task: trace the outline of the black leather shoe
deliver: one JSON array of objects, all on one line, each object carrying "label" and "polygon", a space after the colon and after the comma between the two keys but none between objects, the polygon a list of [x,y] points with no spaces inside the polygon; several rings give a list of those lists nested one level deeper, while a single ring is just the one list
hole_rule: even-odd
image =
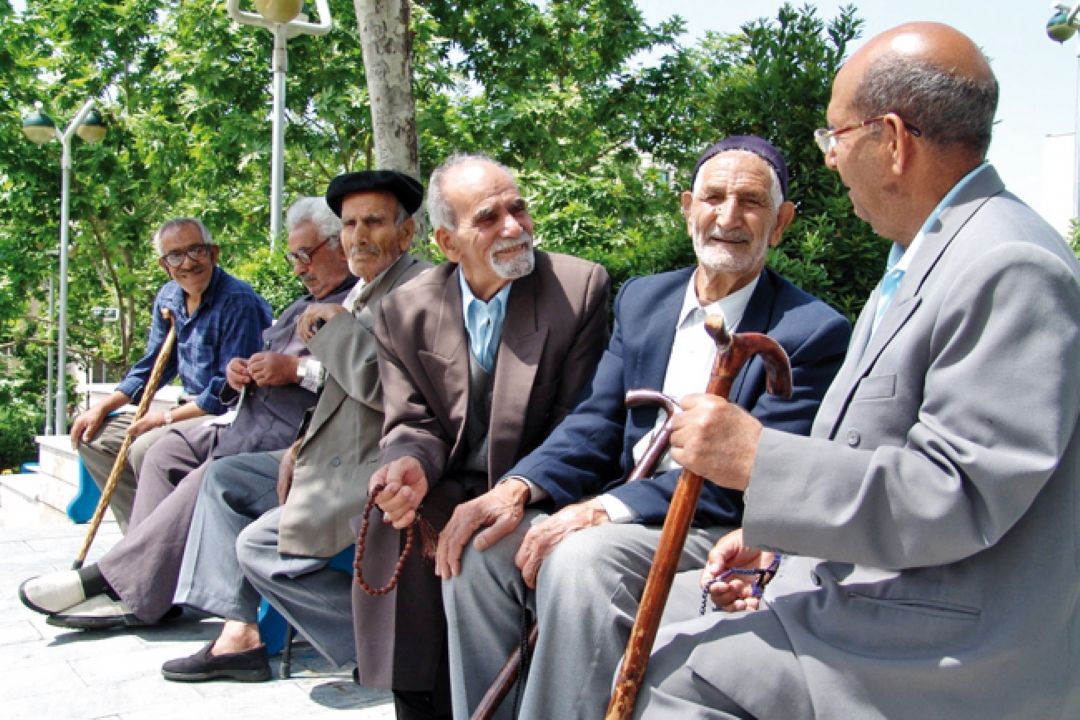
[{"label": "black leather shoe", "polygon": [[202,649],[189,657],[176,659],[165,662],[162,667],[162,675],[169,680],[187,682],[199,682],[220,679],[228,679],[245,682],[259,682],[271,679],[272,675],[265,645],[243,652],[218,655],[211,655],[210,651],[215,641],[211,641]]}]

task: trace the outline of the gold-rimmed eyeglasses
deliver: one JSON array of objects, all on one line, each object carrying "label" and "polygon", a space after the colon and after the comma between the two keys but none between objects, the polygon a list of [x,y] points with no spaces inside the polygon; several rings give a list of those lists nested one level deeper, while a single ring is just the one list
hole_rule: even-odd
[{"label": "gold-rimmed eyeglasses", "polygon": [[[896,113],[888,113],[877,116],[836,129],[820,128],[814,131],[814,140],[822,152],[826,154],[836,146],[838,136],[885,120],[890,115],[896,115]],[[919,137],[923,134],[920,129],[900,118],[903,125],[913,137]]]}]

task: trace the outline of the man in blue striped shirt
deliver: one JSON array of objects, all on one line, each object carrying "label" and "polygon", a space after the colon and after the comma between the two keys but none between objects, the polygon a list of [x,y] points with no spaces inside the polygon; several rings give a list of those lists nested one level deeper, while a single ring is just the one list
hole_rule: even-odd
[{"label": "man in blue striped shirt", "polygon": [[[144,356],[134,364],[112,393],[80,414],[72,424],[70,439],[97,485],[104,487],[126,433],[136,437],[129,451],[128,461],[109,504],[122,530],[126,532],[135,492],[136,476],[146,450],[167,428],[202,423],[201,416],[223,414],[227,409],[218,396],[226,385],[226,365],[232,357],[248,357],[262,348],[261,334],[272,322],[270,306],[248,284],[230,275],[217,266],[220,249],[202,222],[194,218],[178,218],[165,222],[152,237],[159,264],[172,278],[159,291],[154,303],[149,338]],[[131,412],[110,413],[139,400],[170,326],[162,316],[162,309],[168,309],[177,327],[176,348],[166,364],[160,383],[163,387],[179,375],[183,389],[182,403],[172,410],[148,412],[136,423]]]}]

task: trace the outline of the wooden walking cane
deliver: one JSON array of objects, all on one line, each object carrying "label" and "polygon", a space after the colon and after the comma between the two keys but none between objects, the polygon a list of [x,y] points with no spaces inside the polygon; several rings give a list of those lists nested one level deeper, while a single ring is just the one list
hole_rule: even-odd
[{"label": "wooden walking cane", "polygon": [[[682,551],[704,480],[702,476],[684,469],[681,473],[662,529],[653,564],[648,575],[636,619],[631,632],[605,720],[627,720],[631,715]],[[784,350],[774,339],[760,333],[740,333],[733,335],[728,332],[721,317],[709,315],[706,319],[706,330],[717,343],[718,352],[706,392],[727,399],[736,376],[745,363],[755,355],[761,355],[767,373],[767,389],[772,395],[790,397],[792,386],[790,363]]]},{"label": "wooden walking cane", "polygon": [[[73,570],[81,568],[108,506],[115,489],[120,480],[130,447],[135,438],[131,434],[126,434],[119,449],[110,474],[106,482],[81,548],[72,566]],[[136,422],[144,416],[149,408],[168,359],[172,352],[176,337],[176,325],[168,308],[162,308],[162,315],[171,325],[161,349],[157,356],[132,423]]]},{"label": "wooden walking cane", "polygon": [[[626,393],[625,404],[629,407],[651,404],[661,405],[667,414],[666,420],[655,434],[647,446],[641,458],[628,477],[626,482],[630,482],[650,475],[667,448],[672,430],[672,418],[679,409],[678,404],[671,398],[657,391],[644,389],[632,389]],[[481,699],[469,720],[490,720],[518,679],[521,669],[523,657],[522,647],[518,646],[510,655]],[[530,654],[535,647],[538,635],[538,626],[534,620],[526,638],[527,650]]]}]

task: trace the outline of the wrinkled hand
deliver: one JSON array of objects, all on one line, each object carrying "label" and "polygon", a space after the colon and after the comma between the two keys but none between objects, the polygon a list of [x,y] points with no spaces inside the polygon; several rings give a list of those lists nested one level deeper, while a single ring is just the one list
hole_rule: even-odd
[{"label": "wrinkled hand", "polygon": [[592,499],[565,507],[544,520],[532,526],[525,536],[515,558],[515,564],[521,570],[524,581],[529,588],[535,589],[536,581],[542,562],[554,549],[559,542],[570,533],[589,527],[609,522],[610,518],[598,500]]},{"label": "wrinkled hand", "polygon": [[230,387],[239,392],[251,382],[252,378],[248,369],[248,359],[237,357],[230,360],[226,367],[226,380]]},{"label": "wrinkled hand", "polygon": [[381,492],[374,496],[376,505],[382,510],[385,521],[397,529],[405,529],[414,522],[418,509],[430,488],[421,464],[414,458],[406,456],[393,461],[379,468],[370,478],[368,491],[370,496],[381,484],[385,486]]},{"label": "wrinkled hand", "polygon": [[80,442],[87,443],[96,435],[107,415],[101,407],[90,407],[75,418],[70,431],[70,440],[73,449],[77,449]]},{"label": "wrinkled hand", "polygon": [[303,342],[308,343],[316,333],[323,323],[327,322],[338,314],[346,311],[341,305],[328,303],[311,304],[301,315],[296,324],[298,334]]},{"label": "wrinkled hand", "polygon": [[137,437],[156,428],[166,425],[164,412],[155,412],[148,412],[141,418],[130,425],[127,430],[127,434],[133,438]]},{"label": "wrinkled hand", "polygon": [[748,485],[762,429],[761,423],[740,407],[716,396],[705,394],[691,394],[679,400],[683,411],[672,419],[673,431],[670,438],[672,458],[675,462],[722,487],[743,491]]},{"label": "wrinkled hand", "polygon": [[486,528],[476,535],[472,546],[480,552],[492,546],[519,525],[524,513],[524,507],[529,498],[529,487],[518,480],[509,480],[499,484],[481,496],[457,506],[447,524],[440,533],[436,559],[436,572],[442,579],[448,579],[459,574],[461,569],[461,557],[465,545],[479,528]]},{"label": "wrinkled hand", "polygon": [[296,454],[300,441],[297,441],[285,451],[278,469],[276,490],[279,504],[284,505],[290,491],[295,467]]},{"label": "wrinkled hand", "polygon": [[297,369],[301,360],[296,356],[272,352],[257,352],[249,358],[247,365],[251,378],[261,387],[266,386],[277,386],[293,384],[297,383]]},{"label": "wrinkled hand", "polygon": [[715,581],[722,573],[732,568],[767,568],[772,561],[773,553],[746,546],[743,541],[743,529],[737,529],[722,537],[708,554],[707,563],[702,573],[701,584],[702,588],[709,587],[709,596],[715,606],[725,611],[731,612],[760,609],[760,598],[753,597],[753,576],[744,576],[734,575],[724,580]]}]

